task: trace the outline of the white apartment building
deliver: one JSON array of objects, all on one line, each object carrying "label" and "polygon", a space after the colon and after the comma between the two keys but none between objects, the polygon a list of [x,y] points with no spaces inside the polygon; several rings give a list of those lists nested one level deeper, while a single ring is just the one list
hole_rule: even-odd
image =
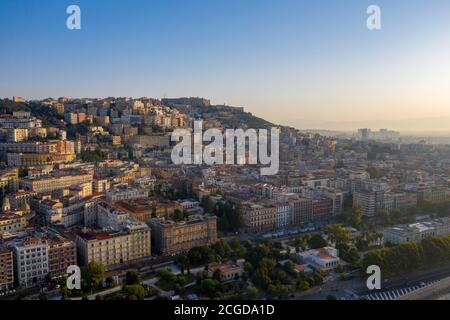
[{"label": "white apartment building", "polygon": [[282,203],[277,203],[275,204],[276,210],[276,228],[283,228],[288,226],[292,224],[292,219],[291,208],[288,202],[284,202]]},{"label": "white apartment building", "polygon": [[49,272],[48,259],[48,245],[46,240],[32,237],[29,237],[24,240],[12,246],[14,257],[14,262],[18,284],[22,286],[29,286],[43,281]]}]

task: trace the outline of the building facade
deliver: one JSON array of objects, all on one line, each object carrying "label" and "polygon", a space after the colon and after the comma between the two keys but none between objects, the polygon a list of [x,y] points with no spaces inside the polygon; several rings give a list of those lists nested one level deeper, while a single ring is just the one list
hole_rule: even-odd
[{"label": "building facade", "polygon": [[180,222],[176,222],[162,218],[156,218],[151,220],[152,231],[155,249],[165,255],[173,255],[179,253],[189,251],[192,247],[214,244],[217,240],[217,218],[214,216],[206,216],[194,215],[189,217],[187,221]]}]

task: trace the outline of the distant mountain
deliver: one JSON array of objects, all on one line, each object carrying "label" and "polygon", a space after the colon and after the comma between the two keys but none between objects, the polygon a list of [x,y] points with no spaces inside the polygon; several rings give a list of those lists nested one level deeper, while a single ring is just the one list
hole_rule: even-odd
[{"label": "distant mountain", "polygon": [[300,120],[292,120],[287,124],[300,128],[312,128],[336,131],[355,131],[360,128],[370,128],[376,130],[376,129],[385,128],[406,133],[411,132],[411,133],[435,132],[450,132],[450,116],[444,116],[442,117],[418,118],[412,119],[390,120],[369,120],[336,122],[326,121],[307,121],[299,119]]}]

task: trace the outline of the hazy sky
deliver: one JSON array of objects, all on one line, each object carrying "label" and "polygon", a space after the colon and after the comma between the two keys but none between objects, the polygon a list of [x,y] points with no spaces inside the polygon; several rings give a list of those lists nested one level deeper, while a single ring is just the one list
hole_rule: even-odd
[{"label": "hazy sky", "polygon": [[[355,128],[370,122],[373,126],[408,127],[407,119],[428,118],[420,129],[440,129],[433,126],[433,118],[448,119],[442,126],[450,129],[450,4],[448,0],[148,0],[39,0],[1,0],[0,8],[0,97],[23,96],[27,98],[60,97],[150,96],[154,97],[201,96],[209,98],[215,103],[243,106],[249,111],[272,121],[304,128]],[[80,5],[82,13],[82,29],[77,31],[66,30],[66,7],[71,4]],[[371,4],[380,5],[382,15],[382,31],[369,31],[366,27],[366,8]]]}]

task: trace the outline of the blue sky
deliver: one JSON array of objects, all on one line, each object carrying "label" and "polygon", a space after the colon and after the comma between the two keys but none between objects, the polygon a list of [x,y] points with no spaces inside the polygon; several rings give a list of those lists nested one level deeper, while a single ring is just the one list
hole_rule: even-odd
[{"label": "blue sky", "polygon": [[[450,116],[450,2],[443,0],[223,0],[39,0],[1,0],[0,5],[0,97],[21,96],[32,98],[67,96],[77,97],[96,96],[150,96],[155,97],[204,96],[217,103],[245,106],[247,110],[276,122],[300,126],[317,126],[321,123],[372,120],[398,120],[409,118]],[[382,31],[369,31],[366,27],[366,8],[371,4],[380,5],[382,12]],[[82,30],[66,30],[66,7],[71,4],[79,5],[82,12]]]}]

